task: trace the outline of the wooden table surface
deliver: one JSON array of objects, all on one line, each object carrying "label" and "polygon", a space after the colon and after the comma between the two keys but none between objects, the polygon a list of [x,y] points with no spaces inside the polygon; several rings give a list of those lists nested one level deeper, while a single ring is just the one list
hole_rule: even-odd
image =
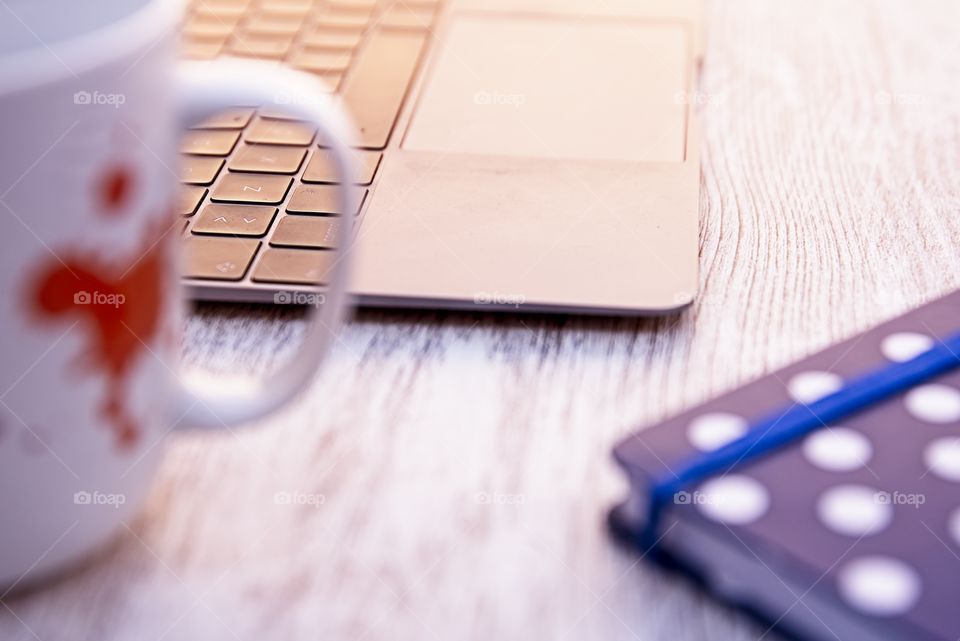
[{"label": "wooden table surface", "polygon": [[[638,563],[634,554],[613,544],[604,526],[605,512],[625,489],[609,458],[610,446],[631,430],[710,397],[960,285],[960,75],[959,4],[950,1],[732,0],[708,5],[708,51],[702,85],[704,140],[701,212],[701,295],[693,308],[674,318],[631,320],[364,311],[349,326],[310,391],[294,406],[259,425],[231,432],[181,434],[173,438],[145,512],[95,563],[40,590],[2,600],[0,640],[95,639],[99,641],[471,639],[740,640],[777,637],[680,580]],[[214,371],[264,372],[295,350],[302,322],[289,310],[202,305],[188,321],[184,350],[189,366]],[[299,505],[276,504],[277,492],[296,494]]]}]

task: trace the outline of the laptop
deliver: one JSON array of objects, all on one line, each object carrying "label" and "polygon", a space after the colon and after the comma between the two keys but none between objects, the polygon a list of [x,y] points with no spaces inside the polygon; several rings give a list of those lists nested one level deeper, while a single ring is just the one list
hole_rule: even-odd
[{"label": "laptop", "polygon": [[695,96],[703,43],[699,1],[683,0],[191,0],[182,28],[183,57],[202,60],[230,56],[268,60],[316,75],[347,106],[358,129],[356,157],[361,171],[362,204],[357,212],[336,212],[332,197],[335,187],[325,150],[312,129],[274,109],[236,109],[205,122],[181,140],[186,283],[195,299],[262,302],[315,286],[317,267],[345,228],[355,234],[356,259],[351,288],[362,306],[644,315],[677,311],[692,302],[698,282],[699,144]]}]

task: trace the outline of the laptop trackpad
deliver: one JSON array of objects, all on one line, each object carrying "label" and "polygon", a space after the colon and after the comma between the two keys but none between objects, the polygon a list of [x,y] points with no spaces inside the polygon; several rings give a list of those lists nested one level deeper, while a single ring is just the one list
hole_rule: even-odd
[{"label": "laptop trackpad", "polygon": [[687,86],[689,46],[687,29],[684,24],[635,20],[518,17],[461,14],[454,16],[442,47],[433,65],[402,147],[408,150],[469,153],[504,156],[639,161],[683,161],[686,112],[683,96]]}]

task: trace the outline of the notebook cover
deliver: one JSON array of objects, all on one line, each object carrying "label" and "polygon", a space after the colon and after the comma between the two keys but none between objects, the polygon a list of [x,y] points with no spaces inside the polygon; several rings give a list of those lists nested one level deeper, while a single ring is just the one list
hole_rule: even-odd
[{"label": "notebook cover", "polygon": [[[868,408],[837,424],[822,428],[788,446],[687,490],[665,507],[661,533],[676,523],[686,524],[756,559],[769,570],[771,583],[786,577],[809,592],[796,608],[815,600],[837,605],[845,616],[879,638],[955,641],[960,635],[960,368]],[[614,457],[628,475],[634,496],[610,515],[613,526],[634,542],[644,524],[644,494],[654,478],[672,474],[671,466],[740,435],[748,424],[792,404],[834,391],[846,380],[893,362],[902,362],[960,330],[960,292],[955,292],[629,437],[615,447]],[[673,561],[705,578],[729,570],[675,557]],[[753,605],[748,601],[738,604],[758,611],[767,621],[787,620],[787,613]],[[822,638],[833,639],[829,626],[823,625]]]}]

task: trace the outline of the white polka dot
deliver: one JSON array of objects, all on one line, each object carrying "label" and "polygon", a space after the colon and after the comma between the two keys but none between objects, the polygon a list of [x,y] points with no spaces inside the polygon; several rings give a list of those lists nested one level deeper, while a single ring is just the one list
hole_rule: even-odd
[{"label": "white polka dot", "polygon": [[954,510],[949,519],[948,525],[948,529],[954,543],[958,547],[960,547],[960,507]]},{"label": "white polka dot", "polygon": [[815,371],[810,371],[798,374],[791,378],[788,384],[788,391],[793,399],[802,403],[811,403],[840,389],[844,385],[841,377],[831,372]]},{"label": "white polka dot", "polygon": [[742,418],[736,414],[716,412],[702,415],[694,419],[689,425],[687,434],[690,441],[696,448],[702,451],[708,451],[716,449],[742,436],[747,431],[748,423]]},{"label": "white polka dot", "polygon": [[875,534],[885,528],[893,518],[893,509],[885,495],[869,487],[856,485],[840,485],[823,492],[817,503],[817,512],[820,519],[827,527],[840,534],[857,537]]},{"label": "white polka dot", "polygon": [[960,420],[960,392],[953,388],[942,384],[930,384],[918,386],[905,395],[905,404],[908,411],[915,417],[926,422],[937,423],[950,423]]},{"label": "white polka dot", "polygon": [[869,440],[859,432],[848,428],[838,427],[831,428],[827,427],[819,430],[806,437],[803,443],[803,452],[809,462],[823,470],[839,472],[850,471],[860,468],[868,462],[872,454],[872,447]]},{"label": "white polka dot", "polygon": [[844,599],[854,607],[868,614],[878,616],[893,616],[905,613],[918,601],[921,590],[921,583],[918,574],[912,567],[894,558],[881,556],[866,556],[852,561],[840,570],[838,578],[839,590]]},{"label": "white polka dot", "polygon": [[704,515],[716,521],[733,525],[743,525],[758,519],[766,513],[769,505],[769,495],[765,487],[753,478],[743,475],[732,474],[710,480],[703,484],[694,496],[697,507]]},{"label": "white polka dot", "polygon": [[946,480],[960,482],[960,437],[944,437],[932,441],[926,448],[924,452],[924,460],[927,467],[934,475]]},{"label": "white polka dot", "polygon": [[932,338],[924,334],[909,332],[899,332],[888,336],[881,342],[881,351],[886,359],[896,362],[904,362],[910,360],[933,347],[934,343]]}]

